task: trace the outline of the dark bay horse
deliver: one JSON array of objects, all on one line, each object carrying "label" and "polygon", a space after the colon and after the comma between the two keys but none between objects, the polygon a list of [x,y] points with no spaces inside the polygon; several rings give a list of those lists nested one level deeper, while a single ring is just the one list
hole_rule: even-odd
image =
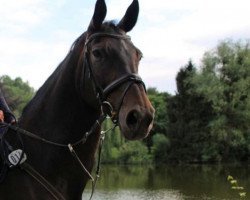
[{"label": "dark bay horse", "polygon": [[[20,167],[16,167],[9,170],[4,182],[0,184],[0,200],[53,200],[57,199],[74,200],[82,200],[82,193],[89,177],[82,169],[81,165],[73,157],[67,146],[81,140],[93,126],[106,109],[112,119],[119,127],[125,138],[132,140],[145,138],[152,127],[154,110],[146,94],[144,85],[138,74],[138,67],[142,54],[139,49],[135,47],[126,33],[130,31],[136,25],[139,9],[138,1],[134,0],[119,23],[103,22],[106,15],[106,5],[104,0],[97,0],[93,17],[87,31],[76,40],[67,56],[48,79],[25,108],[19,121],[19,126],[24,129],[51,143],[45,142],[26,135],[21,135],[25,152],[27,156],[26,162],[58,192],[58,196],[48,192],[49,186]],[[100,136],[100,126],[97,126],[87,140],[74,146],[74,150],[87,170],[91,171],[94,164],[94,159]],[[11,139],[15,140],[16,132],[10,131]],[[65,144],[65,147],[51,144]]]}]

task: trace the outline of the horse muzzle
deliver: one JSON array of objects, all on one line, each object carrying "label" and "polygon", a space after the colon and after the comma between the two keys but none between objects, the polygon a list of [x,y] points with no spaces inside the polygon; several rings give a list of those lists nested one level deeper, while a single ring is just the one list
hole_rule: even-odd
[{"label": "horse muzzle", "polygon": [[[122,133],[126,139],[131,140],[142,139],[148,136],[149,133],[153,126],[153,122],[154,116],[155,111],[150,102],[144,91],[142,92],[137,92],[135,91],[139,90],[139,86],[135,84],[130,90],[126,96],[125,97],[119,113],[119,126]],[[134,98],[129,97],[132,93],[133,95]],[[134,96],[136,94],[139,96],[137,97]]]}]

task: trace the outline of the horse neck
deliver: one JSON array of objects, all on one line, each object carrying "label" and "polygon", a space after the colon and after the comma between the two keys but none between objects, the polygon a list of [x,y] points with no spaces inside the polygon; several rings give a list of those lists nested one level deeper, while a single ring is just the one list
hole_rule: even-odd
[{"label": "horse neck", "polygon": [[[36,94],[24,111],[20,121],[20,126],[30,131],[39,135],[45,139],[64,144],[73,143],[81,138],[92,126],[99,115],[99,111],[94,109],[86,104],[75,87],[75,69],[76,63],[69,58],[66,58],[67,67],[64,63],[62,63]],[[43,174],[55,185],[62,185],[60,187],[66,187],[67,188],[65,192],[73,190],[77,193],[75,188],[79,188],[79,195],[86,184],[86,178],[81,169],[72,156],[67,148],[61,148],[50,145],[28,138],[24,138],[25,148],[28,155],[28,160],[37,170]],[[93,166],[94,156],[99,137],[99,130],[98,130],[90,136],[85,144],[77,148],[76,150],[84,164],[90,171]]]},{"label": "horse neck", "polygon": [[[30,128],[34,129],[38,129],[37,135],[38,134],[45,137],[46,135],[50,138],[58,135],[50,133],[47,135],[43,132],[38,130],[43,129],[48,129],[46,128],[41,128],[40,124],[51,128],[56,127],[56,129],[67,126],[74,125],[74,127],[80,128],[84,131],[89,128],[88,124],[92,124],[98,116],[99,110],[86,104],[83,98],[88,99],[88,94],[80,94],[79,88],[75,87],[77,83],[77,75],[80,73],[77,68],[79,55],[78,56],[74,53],[70,53],[54,72],[48,79],[45,83],[38,91],[35,96],[24,109],[20,122],[22,126],[29,127],[30,123],[29,122],[26,126],[25,121],[33,122]],[[77,138],[78,135],[72,135],[70,132],[69,139],[74,140],[73,136]],[[64,134],[59,138],[54,138],[63,140],[65,136],[69,136]],[[33,123],[36,123],[40,128],[39,129],[34,126]]]}]

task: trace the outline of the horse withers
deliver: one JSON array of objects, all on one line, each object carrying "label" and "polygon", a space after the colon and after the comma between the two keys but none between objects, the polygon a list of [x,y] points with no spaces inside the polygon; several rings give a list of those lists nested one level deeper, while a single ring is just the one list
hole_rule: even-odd
[{"label": "horse withers", "polygon": [[[139,11],[138,1],[134,0],[119,23],[109,22],[103,22],[106,15],[106,5],[104,0],[97,0],[93,17],[87,30],[75,41],[66,57],[38,91],[34,97],[25,108],[17,125],[31,134],[21,134],[23,147],[27,159],[24,163],[32,169],[25,168],[21,165],[9,170],[4,182],[0,186],[0,200],[52,200],[56,199],[77,200],[82,199],[82,193],[89,178],[88,172],[92,170],[94,163],[94,158],[100,137],[100,116],[109,115],[114,123],[118,125],[125,138],[132,140],[145,138],[149,133],[153,123],[154,110],[147,96],[144,84],[138,74],[138,66],[143,53],[133,45],[130,38],[126,33],[132,30],[136,23]],[[16,131],[8,130],[8,142],[15,146]],[[77,159],[73,158],[72,151],[76,154]],[[84,165],[86,172],[82,170]]]}]

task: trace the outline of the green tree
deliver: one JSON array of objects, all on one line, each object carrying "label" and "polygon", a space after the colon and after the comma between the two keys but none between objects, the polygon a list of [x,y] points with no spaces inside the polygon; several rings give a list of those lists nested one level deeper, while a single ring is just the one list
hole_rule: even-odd
[{"label": "green tree", "polygon": [[165,92],[158,92],[156,88],[150,88],[147,90],[148,96],[152,104],[155,109],[155,114],[153,130],[152,131],[151,130],[152,134],[157,133],[165,134],[166,136],[167,130],[168,121],[167,108],[167,101],[169,97],[170,99],[170,94],[169,94]]},{"label": "green tree", "polygon": [[168,120],[167,109],[167,102],[169,97],[170,99],[170,95],[168,93],[164,92],[158,92],[156,88],[148,88],[147,91],[148,96],[152,104],[155,109],[155,115],[153,128],[151,131],[150,135],[144,140],[148,148],[148,152],[151,153],[151,149],[153,145],[153,136],[156,134],[162,134],[167,135]]},{"label": "green tree", "polygon": [[[117,128],[114,129],[106,133],[105,138],[104,144],[102,152],[102,162],[107,163],[118,163],[119,161],[120,156],[121,152],[121,146],[125,143],[125,139],[122,136],[119,129]],[[106,120],[103,125],[102,127],[103,131],[108,130],[114,126],[111,120]]]},{"label": "green tree", "polygon": [[203,95],[196,93],[195,89],[196,87],[192,80],[197,75],[197,71],[192,62],[190,60],[187,65],[181,69],[177,75],[176,79],[177,85],[177,94],[170,99],[168,103],[169,129],[168,134],[170,141],[170,146],[168,154],[168,159],[172,161],[179,162],[203,162],[207,161],[212,160],[215,155],[213,150],[207,150],[211,148],[210,141],[210,137],[207,126],[208,122],[213,114],[210,103],[205,99]]},{"label": "green tree", "polygon": [[25,82],[19,77],[12,79],[8,76],[6,75],[2,75],[4,76],[0,76],[0,87],[3,93],[10,108],[14,113],[17,117],[19,117],[24,107],[34,95],[34,89],[30,86],[28,82]]},{"label": "green tree", "polygon": [[219,153],[224,161],[235,160],[244,161],[249,158],[250,127],[249,123],[250,119],[250,47],[249,41],[241,42],[233,42],[229,40],[221,42],[215,49],[210,51],[205,54],[203,59],[201,73],[193,80],[196,85],[196,92],[204,96],[212,104],[212,108],[217,115],[210,122],[210,131],[214,139],[218,144]]},{"label": "green tree", "polygon": [[249,159],[250,145],[250,105],[250,54],[249,41],[243,42],[222,41],[216,48],[205,53],[199,72],[190,61],[176,76],[177,88],[177,94],[171,98],[168,103],[169,128],[168,133],[170,145],[169,151],[167,155],[169,160],[193,162],[230,161],[245,161]]}]

